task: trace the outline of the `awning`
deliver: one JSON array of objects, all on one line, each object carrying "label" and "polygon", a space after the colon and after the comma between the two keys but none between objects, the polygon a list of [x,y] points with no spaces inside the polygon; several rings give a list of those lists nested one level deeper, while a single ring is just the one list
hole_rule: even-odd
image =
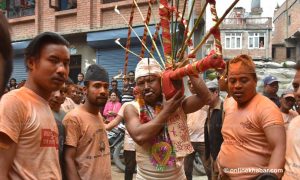
[{"label": "awning", "polygon": [[[116,29],[103,31],[97,32],[93,32],[87,33],[87,41],[89,45],[95,48],[104,48],[108,47],[117,46],[114,42],[116,39],[120,38],[120,41],[122,44],[127,42],[126,41],[128,32],[128,28],[123,28],[125,29]],[[144,26],[140,27],[135,27],[134,30],[139,37],[142,37],[143,35],[144,30]],[[140,42],[139,41],[137,37],[136,39],[136,35],[133,33],[135,32],[131,32],[131,42],[132,44]],[[153,25],[151,26],[149,26],[149,28],[151,32],[151,34],[154,34],[155,32],[155,26]]]},{"label": "awning", "polygon": [[23,54],[25,49],[29,45],[30,41],[31,40],[25,40],[27,41],[13,42],[12,44],[14,52],[14,55],[21,54]]}]

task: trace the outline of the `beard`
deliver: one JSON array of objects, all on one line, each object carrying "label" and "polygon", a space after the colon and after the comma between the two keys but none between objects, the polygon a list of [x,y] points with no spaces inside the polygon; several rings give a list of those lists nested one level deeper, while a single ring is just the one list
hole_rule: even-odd
[{"label": "beard", "polygon": [[106,99],[102,98],[98,98],[94,99],[89,99],[90,104],[92,104],[94,106],[100,107],[105,106],[105,105],[107,101],[107,97]]}]

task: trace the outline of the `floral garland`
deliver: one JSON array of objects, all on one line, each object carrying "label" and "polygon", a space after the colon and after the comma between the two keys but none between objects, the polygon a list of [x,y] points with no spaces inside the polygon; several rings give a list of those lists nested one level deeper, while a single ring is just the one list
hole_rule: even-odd
[{"label": "floral garland", "polygon": [[[151,155],[150,159],[151,163],[155,166],[158,171],[163,171],[168,167],[174,166],[176,158],[175,157],[175,152],[169,137],[168,138],[167,132],[167,128],[165,127],[161,134],[151,140],[150,157]],[[152,120],[152,113],[150,112],[145,104],[145,100],[139,97],[138,96],[137,101],[139,103],[140,109],[140,119],[141,123],[146,123]],[[160,112],[162,108],[162,104],[158,102],[154,109],[154,112],[155,116]]]}]

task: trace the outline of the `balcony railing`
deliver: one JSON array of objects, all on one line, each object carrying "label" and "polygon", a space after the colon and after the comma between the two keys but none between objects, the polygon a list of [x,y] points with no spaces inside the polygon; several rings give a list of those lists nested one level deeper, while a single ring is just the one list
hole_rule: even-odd
[{"label": "balcony railing", "polygon": [[254,27],[263,28],[271,28],[272,26],[272,18],[264,17],[260,17],[262,18],[225,18],[222,23],[220,27],[221,27],[221,29],[235,28],[239,29],[250,28],[256,28]]},{"label": "balcony railing", "polygon": [[221,23],[224,25],[236,25],[240,24],[257,25],[268,24],[272,22],[272,19],[271,18],[263,17],[261,18],[225,18],[223,22]]}]

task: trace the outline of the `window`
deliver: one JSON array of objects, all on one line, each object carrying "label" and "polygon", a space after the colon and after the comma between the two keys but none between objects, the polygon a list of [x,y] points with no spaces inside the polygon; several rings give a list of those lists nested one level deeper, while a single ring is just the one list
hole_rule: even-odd
[{"label": "window", "polygon": [[70,9],[74,9],[77,8],[77,0],[49,0],[49,7],[55,9],[57,11],[61,11]]},{"label": "window", "polygon": [[226,33],[225,36],[225,49],[241,49],[242,47],[242,33]]},{"label": "window", "polygon": [[29,16],[34,15],[35,11],[35,0],[2,0],[0,3],[0,9],[4,11],[4,15],[5,13],[8,18],[15,18],[25,16]]},{"label": "window", "polygon": [[289,15],[288,18],[288,25],[291,25],[291,15]]},{"label": "window", "polygon": [[291,59],[295,59],[296,57],[296,48],[286,48],[286,58]]},{"label": "window", "polygon": [[81,71],[81,59],[82,59],[81,55],[71,55],[70,57],[71,61],[70,62],[70,66],[69,64],[70,68],[69,77],[75,82],[77,82],[77,76]]},{"label": "window", "polygon": [[250,49],[265,48],[265,33],[249,33],[248,42],[248,48]]}]

